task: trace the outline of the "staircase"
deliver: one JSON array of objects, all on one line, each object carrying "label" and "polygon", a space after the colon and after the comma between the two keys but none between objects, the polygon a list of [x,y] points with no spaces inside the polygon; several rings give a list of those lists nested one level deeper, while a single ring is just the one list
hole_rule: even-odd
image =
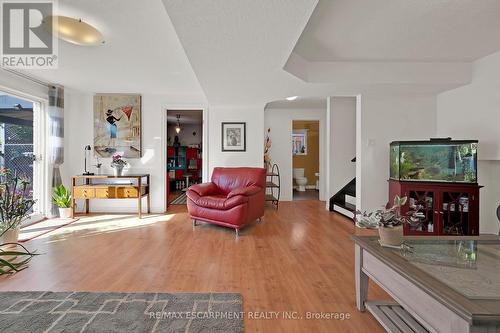
[{"label": "staircase", "polygon": [[[349,218],[353,219],[355,215],[356,207],[356,178],[353,178],[352,180],[333,196],[329,199],[329,210],[337,212]],[[356,158],[352,158],[351,162],[356,162]]]},{"label": "staircase", "polygon": [[329,210],[337,212],[349,218],[354,218],[354,213],[356,210],[356,178],[354,178],[345,186],[338,192],[334,196],[330,198],[329,205]]}]

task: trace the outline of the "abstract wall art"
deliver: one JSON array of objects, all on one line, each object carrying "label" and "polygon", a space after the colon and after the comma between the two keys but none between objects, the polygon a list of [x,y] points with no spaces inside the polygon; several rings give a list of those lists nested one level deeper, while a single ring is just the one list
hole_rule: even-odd
[{"label": "abstract wall art", "polygon": [[116,153],[120,153],[123,157],[130,158],[139,158],[142,156],[141,127],[141,95],[135,94],[96,94],[94,97],[94,149],[96,156],[103,157],[110,157]]}]

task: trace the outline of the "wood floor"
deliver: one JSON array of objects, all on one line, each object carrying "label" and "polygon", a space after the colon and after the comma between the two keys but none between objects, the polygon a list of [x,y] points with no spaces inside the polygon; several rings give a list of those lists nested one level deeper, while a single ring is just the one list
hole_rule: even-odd
[{"label": "wood floor", "polygon": [[[325,202],[315,201],[280,202],[279,211],[269,206],[262,222],[252,224],[237,238],[232,230],[204,224],[193,228],[184,206],[172,206],[172,211],[165,216],[165,221],[135,228],[100,231],[96,228],[90,233],[84,230],[28,242],[27,246],[44,254],[33,259],[30,267],[14,276],[0,277],[0,290],[102,291],[191,292],[241,292],[244,300],[244,311],[296,311],[302,316],[307,312],[341,312],[350,314],[350,320],[325,320],[245,319],[245,332],[385,332],[370,314],[358,312],[355,308],[354,275],[354,249],[349,235],[360,232],[346,219],[324,209]],[[375,285],[370,285],[369,298],[385,299],[389,297]]]}]

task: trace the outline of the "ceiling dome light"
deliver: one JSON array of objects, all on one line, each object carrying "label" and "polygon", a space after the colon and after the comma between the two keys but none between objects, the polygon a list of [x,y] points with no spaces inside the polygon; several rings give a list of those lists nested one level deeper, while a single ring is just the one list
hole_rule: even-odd
[{"label": "ceiling dome light", "polygon": [[[52,20],[52,31],[54,35],[63,40],[70,43],[82,46],[96,46],[104,43],[103,36],[101,32],[91,25],[82,21],[81,19],[76,19],[64,16],[49,16],[44,20],[44,24]],[[45,24],[46,29],[50,29],[50,25]]]},{"label": "ceiling dome light", "polygon": [[286,100],[291,101],[293,101],[297,99],[299,97],[297,96],[289,96],[291,97],[286,97]]}]

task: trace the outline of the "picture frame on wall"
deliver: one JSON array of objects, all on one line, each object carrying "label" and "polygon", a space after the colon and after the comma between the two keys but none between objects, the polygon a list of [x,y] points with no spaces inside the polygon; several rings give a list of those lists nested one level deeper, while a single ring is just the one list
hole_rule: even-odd
[{"label": "picture frame on wall", "polygon": [[222,152],[246,152],[246,122],[222,122],[221,128],[222,130]]},{"label": "picture frame on wall", "polygon": [[140,158],[142,155],[141,94],[122,94],[112,93],[110,94],[96,94],[94,97],[94,151],[97,157],[110,157],[117,153],[126,158]]}]

